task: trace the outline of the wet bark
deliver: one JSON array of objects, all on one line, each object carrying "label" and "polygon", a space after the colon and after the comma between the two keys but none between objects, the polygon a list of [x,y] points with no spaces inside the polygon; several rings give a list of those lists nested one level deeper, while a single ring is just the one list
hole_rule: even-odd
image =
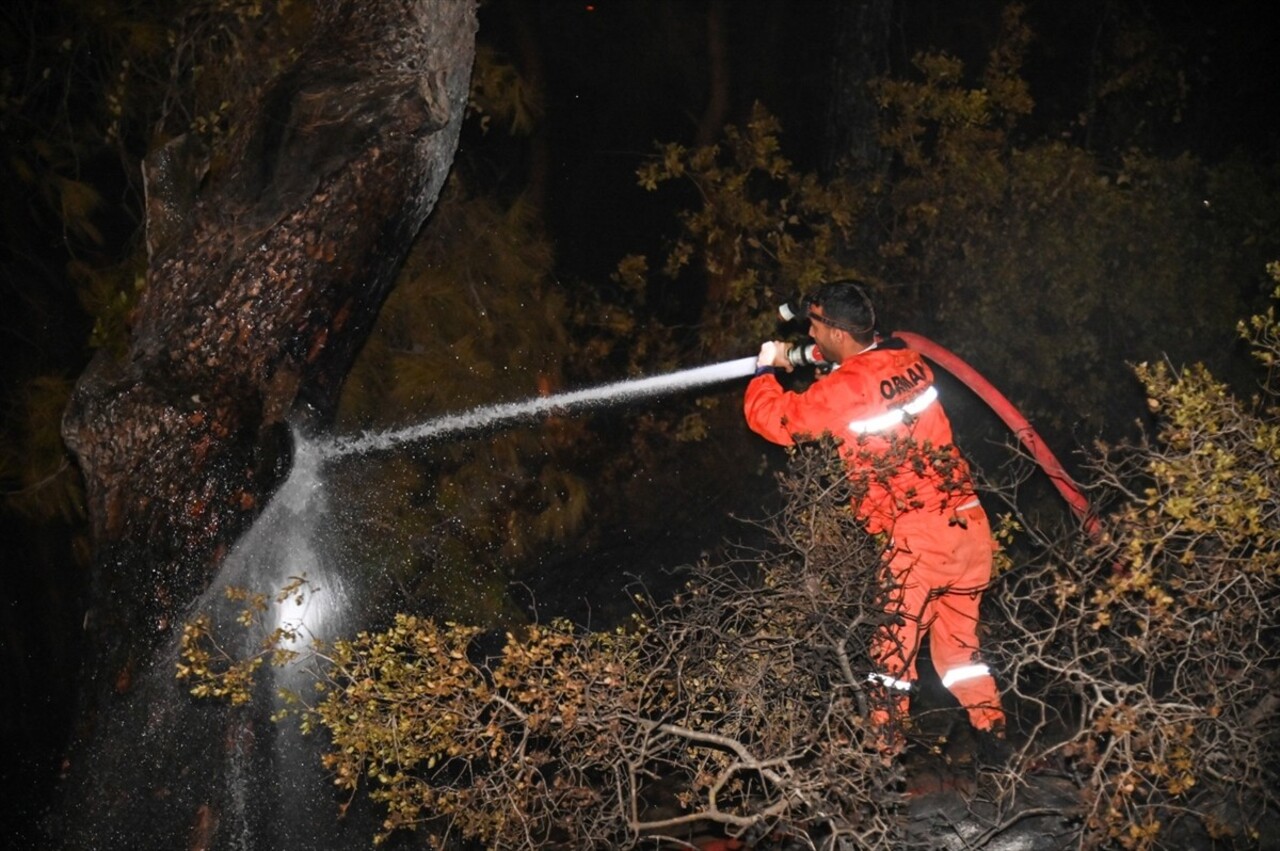
[{"label": "wet bark", "polygon": [[136,675],[180,625],[184,610],[208,583],[232,543],[252,522],[288,467],[290,421],[315,427],[331,418],[342,383],[419,228],[434,206],[452,162],[469,88],[476,24],[472,0],[354,0],[329,5],[310,45],[290,68],[246,101],[231,134],[237,141],[208,175],[180,140],[151,156],[147,166],[149,257],[145,292],[133,318],[131,341],[122,359],[101,354],[82,375],[63,421],[63,435],[83,473],[95,554],[92,597],[85,621],[91,651],[81,678],[83,721],[69,764],[69,789],[90,784],[75,756],[95,737],[95,721],[112,702],[126,699]]}]

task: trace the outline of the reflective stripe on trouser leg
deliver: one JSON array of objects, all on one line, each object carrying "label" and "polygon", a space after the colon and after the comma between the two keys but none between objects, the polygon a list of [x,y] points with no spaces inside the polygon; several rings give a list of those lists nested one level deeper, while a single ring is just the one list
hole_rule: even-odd
[{"label": "reflective stripe on trouser leg", "polygon": [[909,696],[913,686],[913,681],[897,678],[883,673],[873,672],[867,674],[866,680],[874,686],[869,696],[870,708],[869,720],[874,725],[883,727],[894,721],[904,721],[909,713]]},{"label": "reflective stripe on trouser leg", "polygon": [[972,726],[983,730],[1004,725],[1005,719],[996,684],[986,665],[973,664],[952,669],[946,672],[942,679],[943,684],[965,708]]},{"label": "reflective stripe on trouser leg", "polygon": [[916,679],[916,660],[920,642],[920,635],[928,607],[929,588],[920,581],[914,569],[916,556],[906,547],[897,543],[891,545],[883,579],[886,595],[885,610],[891,617],[878,627],[872,641],[871,656],[879,671],[880,683],[888,687],[900,682],[907,684],[904,694]]},{"label": "reflective stripe on trouser leg", "polygon": [[868,681],[874,683],[884,686],[890,690],[909,693],[913,686],[912,682],[908,680],[900,679],[884,674],[878,673],[870,673],[866,676]]},{"label": "reflective stripe on trouser leg", "polygon": [[[971,725],[982,730],[1005,722],[998,692],[988,668],[980,662],[977,628],[982,591],[990,581],[993,541],[988,520],[979,504],[954,512],[961,522],[952,523],[950,516],[913,512],[900,516],[893,532],[895,540],[912,552],[907,598],[919,598],[920,592],[911,585],[924,586],[926,599],[919,610],[922,628],[928,630],[931,658],[946,687],[968,712]],[[896,553],[891,563],[896,575],[902,556]],[[912,649],[920,640],[917,634],[913,639]]]},{"label": "reflective stripe on trouser leg", "polygon": [[941,679],[943,686],[949,689],[955,684],[979,677],[990,676],[990,670],[986,664],[974,664],[951,669],[945,672]]}]

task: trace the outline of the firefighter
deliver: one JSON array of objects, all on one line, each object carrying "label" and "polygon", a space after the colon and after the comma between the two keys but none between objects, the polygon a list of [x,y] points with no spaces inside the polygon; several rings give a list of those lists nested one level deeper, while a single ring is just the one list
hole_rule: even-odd
[{"label": "firefighter", "polygon": [[[975,493],[968,466],[953,444],[951,425],[939,401],[932,371],[923,358],[898,339],[877,336],[874,306],[862,288],[852,281],[823,284],[805,306],[811,334],[821,358],[833,368],[802,393],[785,391],[775,376],[778,369],[792,370],[788,343],[773,341],[762,344],[755,375],[745,391],[744,412],[748,425],[764,438],[781,445],[832,434],[852,482],[855,512],[872,535],[883,535],[890,624],[878,633],[870,653],[878,669],[869,673],[868,680],[888,698],[880,703],[904,714],[916,675],[916,657],[923,635],[928,633],[931,659],[943,683],[964,707],[978,738],[980,760],[1002,763],[1009,755],[1004,739],[1005,719],[995,681],[980,656],[977,632],[981,595],[990,581],[994,543],[987,517]],[[891,719],[889,710],[878,707],[870,720],[883,726]]]}]

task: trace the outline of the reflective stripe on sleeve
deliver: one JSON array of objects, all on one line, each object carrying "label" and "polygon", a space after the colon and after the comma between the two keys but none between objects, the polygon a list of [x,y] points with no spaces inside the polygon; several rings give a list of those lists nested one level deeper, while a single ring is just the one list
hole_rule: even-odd
[{"label": "reflective stripe on sleeve", "polygon": [[952,685],[967,680],[989,675],[990,671],[988,666],[984,664],[973,664],[952,669],[943,676],[941,681],[943,686],[948,688]]},{"label": "reflective stripe on sleeve", "polygon": [[912,682],[907,680],[901,680],[885,674],[875,673],[869,673],[866,679],[870,682],[878,684],[894,690],[903,691],[910,691],[912,687]]},{"label": "reflective stripe on sleeve", "polygon": [[849,430],[856,434],[864,434],[885,431],[902,423],[908,415],[917,416],[931,405],[937,401],[938,393],[935,386],[930,386],[923,393],[900,408],[892,409],[883,414],[861,420],[851,421],[848,425]]}]

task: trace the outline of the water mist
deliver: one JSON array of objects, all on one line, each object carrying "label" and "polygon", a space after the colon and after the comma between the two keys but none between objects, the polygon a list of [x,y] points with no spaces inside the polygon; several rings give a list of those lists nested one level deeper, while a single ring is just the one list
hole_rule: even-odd
[{"label": "water mist", "polygon": [[[195,847],[241,851],[294,848],[322,851],[370,847],[378,816],[359,793],[342,819],[337,818],[342,801],[320,763],[326,737],[303,734],[291,719],[277,724],[271,717],[282,708],[281,689],[314,697],[305,654],[312,641],[328,642],[385,624],[398,600],[389,573],[369,553],[372,542],[344,516],[345,490],[326,487],[325,474],[359,462],[362,455],[492,425],[585,407],[612,404],[746,377],[754,371],[754,357],[447,415],[411,427],[348,437],[309,439],[296,435],[290,475],[224,561],[217,576],[187,615],[208,617],[213,635],[232,658],[246,659],[262,651],[264,638],[277,626],[297,635],[289,648],[301,652],[301,660],[281,667],[263,666],[251,705],[232,707],[217,699],[196,700],[187,693],[188,683],[175,679],[181,630],[137,677],[131,695],[98,721],[103,731],[95,751],[84,757],[99,788],[80,790],[86,801],[84,817],[64,835],[67,847],[122,849]],[[247,628],[238,621],[246,604],[227,595],[230,588],[272,599],[293,582],[301,593],[269,606],[264,622]]]}]

